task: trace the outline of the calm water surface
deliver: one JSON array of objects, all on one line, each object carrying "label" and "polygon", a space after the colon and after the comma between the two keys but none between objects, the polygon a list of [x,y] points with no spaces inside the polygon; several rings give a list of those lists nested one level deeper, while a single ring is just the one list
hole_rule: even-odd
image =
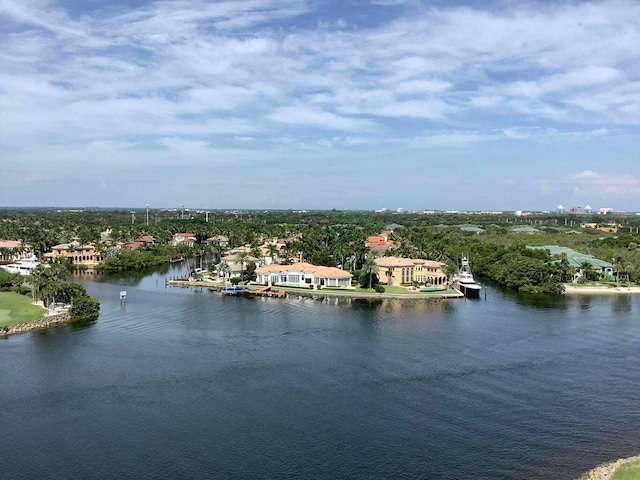
[{"label": "calm water surface", "polygon": [[[103,302],[98,322],[80,327],[67,326],[0,339],[0,479],[61,479],[314,478],[571,479],[598,463],[640,452],[640,296],[545,299],[517,298],[493,289],[481,301],[383,302],[224,298],[215,293],[193,289],[164,288],[164,278],[172,272],[133,279],[82,280],[88,292]],[[119,303],[119,290],[127,290],[126,306]]]}]

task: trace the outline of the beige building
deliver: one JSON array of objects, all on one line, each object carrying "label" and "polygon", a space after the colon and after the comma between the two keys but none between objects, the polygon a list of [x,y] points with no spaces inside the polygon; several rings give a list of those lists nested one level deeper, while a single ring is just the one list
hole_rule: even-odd
[{"label": "beige building", "polygon": [[73,241],[73,242],[57,245],[52,248],[52,252],[46,253],[44,254],[44,258],[48,260],[66,260],[73,264],[91,266],[102,262],[102,257],[100,253],[96,251],[95,246],[91,244],[82,245],[77,241]]},{"label": "beige building", "polygon": [[19,240],[0,240],[0,263],[12,262],[31,257],[32,254],[29,246],[25,245]]},{"label": "beige building", "polygon": [[382,284],[387,281],[387,285],[394,285],[409,284],[415,281],[421,284],[428,285],[447,285],[447,277],[444,271],[445,263],[423,259],[413,259],[398,257],[383,257],[374,259],[379,268],[378,276]]}]

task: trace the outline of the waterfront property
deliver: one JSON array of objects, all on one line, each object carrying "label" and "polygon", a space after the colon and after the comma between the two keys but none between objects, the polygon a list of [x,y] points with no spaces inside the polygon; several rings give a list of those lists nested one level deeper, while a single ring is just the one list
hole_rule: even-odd
[{"label": "waterfront property", "polygon": [[44,254],[44,258],[48,260],[64,260],[76,265],[82,265],[93,266],[102,262],[102,254],[96,250],[96,247],[92,244],[81,244],[77,241],[74,241],[57,245],[52,248],[52,252],[46,253]]},{"label": "waterfront property", "polygon": [[587,265],[602,278],[609,279],[615,278],[613,266],[611,263],[596,258],[590,255],[579,252],[567,247],[563,247],[555,245],[547,245],[543,246],[528,246],[528,248],[537,249],[544,249],[548,250],[552,256],[558,256],[565,255],[570,266],[575,268],[576,272],[574,279],[575,282],[584,276],[584,269]]},{"label": "waterfront property", "polygon": [[382,282],[386,279],[388,285],[394,285],[409,284],[415,281],[421,284],[438,286],[447,284],[447,277],[443,269],[445,264],[437,261],[422,259],[414,259],[398,257],[383,257],[374,259],[380,270],[378,275]]},{"label": "waterfront property", "polygon": [[335,267],[317,266],[304,262],[288,265],[284,265],[274,264],[262,266],[256,269],[257,282],[269,285],[276,285],[292,287],[317,288],[322,287],[333,287],[346,289],[351,288],[352,274]]}]

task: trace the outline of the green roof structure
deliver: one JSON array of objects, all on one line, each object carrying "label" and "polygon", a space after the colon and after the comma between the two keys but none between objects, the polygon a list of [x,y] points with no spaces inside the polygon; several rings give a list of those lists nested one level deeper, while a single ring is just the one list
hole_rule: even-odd
[{"label": "green roof structure", "polygon": [[580,268],[586,262],[590,264],[592,268],[604,270],[614,268],[611,263],[598,259],[590,255],[578,252],[570,248],[553,245],[547,245],[545,246],[528,246],[528,248],[537,249],[545,249],[549,250],[551,255],[559,255],[566,254],[569,263],[571,267]]}]

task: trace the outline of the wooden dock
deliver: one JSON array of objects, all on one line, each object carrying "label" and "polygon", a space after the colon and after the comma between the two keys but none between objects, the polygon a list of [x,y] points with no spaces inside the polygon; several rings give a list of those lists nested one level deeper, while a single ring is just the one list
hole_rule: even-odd
[{"label": "wooden dock", "polygon": [[250,290],[246,293],[256,296],[269,297],[273,297],[280,298],[285,297],[286,294],[284,290],[272,290],[270,286],[268,286],[255,290]]}]

